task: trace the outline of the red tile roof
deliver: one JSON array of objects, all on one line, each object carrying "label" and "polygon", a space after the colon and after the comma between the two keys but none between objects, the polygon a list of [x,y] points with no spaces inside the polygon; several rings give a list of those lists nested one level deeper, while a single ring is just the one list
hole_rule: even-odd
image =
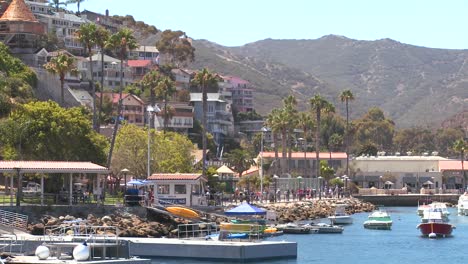
[{"label": "red tile roof", "polygon": [[[105,97],[111,98],[113,103],[116,104],[118,104],[119,100],[119,93],[115,92],[117,93],[103,93]],[[128,97],[128,96],[132,96],[138,101],[142,104],[144,105],[145,104],[143,100],[140,98],[138,96],[127,93],[122,93],[122,99],[124,99]],[[99,99],[101,95],[101,93],[96,93],[96,95]]]},{"label": "red tile roof", "polygon": [[30,22],[39,23],[39,22],[35,17],[30,9],[23,0],[13,0],[8,7],[0,19],[2,21],[15,21]]},{"label": "red tile roof", "polygon": [[151,60],[128,60],[127,63],[128,66],[131,67],[147,67],[151,65]]},{"label": "red tile roof", "polygon": [[197,179],[203,178],[201,174],[180,173],[171,174],[169,173],[165,173],[167,174],[152,174],[149,178],[148,176],[148,180],[199,180]]},{"label": "red tile roof", "polygon": [[[346,159],[347,157],[346,153],[344,152],[332,152],[331,154],[331,158],[334,159]],[[291,157],[294,159],[304,159],[304,152],[293,152]],[[322,159],[330,159],[330,153],[328,152],[320,152],[319,154],[319,158]],[[263,155],[264,158],[273,158],[275,157],[275,153],[273,152],[264,152]],[[314,152],[306,152],[306,157],[307,159],[311,159],[316,158],[316,153]],[[278,156],[280,158],[282,157],[282,153],[280,152],[279,151]]]},{"label": "red tile roof", "polygon": [[89,173],[106,173],[108,172],[107,168],[90,162],[86,162],[56,161],[0,161],[0,172],[14,172],[19,169],[22,172],[31,172],[54,173],[76,173],[80,172]]},{"label": "red tile roof", "polygon": [[[462,170],[462,165],[461,161],[451,160],[440,160],[439,163],[439,169],[440,171],[451,170]],[[465,171],[467,168],[468,162],[464,162],[465,167]]]}]

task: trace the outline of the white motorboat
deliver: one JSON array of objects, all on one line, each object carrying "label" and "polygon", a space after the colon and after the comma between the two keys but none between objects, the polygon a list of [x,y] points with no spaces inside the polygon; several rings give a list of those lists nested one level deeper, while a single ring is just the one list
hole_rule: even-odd
[{"label": "white motorboat", "polygon": [[458,213],[459,215],[468,216],[468,193],[465,192],[464,194],[459,197],[458,203],[457,208],[458,206]]},{"label": "white motorboat", "polygon": [[339,224],[337,225],[346,224],[352,224],[353,222],[353,220],[351,216],[347,214],[346,214],[345,210],[347,205],[345,204],[336,204],[335,212],[334,215],[328,217],[332,224]]},{"label": "white motorboat", "polygon": [[392,221],[390,215],[385,211],[384,211],[378,210],[380,211],[375,211],[367,217],[369,218],[364,223],[364,228],[372,229],[385,230],[390,230],[393,222]]},{"label": "white motorboat", "polygon": [[342,233],[344,230],[345,229],[341,226],[323,223],[312,223],[308,225],[312,230],[313,233],[325,234],[328,233]]}]

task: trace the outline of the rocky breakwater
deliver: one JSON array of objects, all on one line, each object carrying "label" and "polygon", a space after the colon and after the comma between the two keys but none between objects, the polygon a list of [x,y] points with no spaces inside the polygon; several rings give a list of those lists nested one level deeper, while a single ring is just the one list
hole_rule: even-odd
[{"label": "rocky breakwater", "polygon": [[287,203],[283,203],[271,204],[263,206],[266,210],[276,212],[279,223],[286,223],[307,220],[311,220],[321,218],[325,218],[335,213],[336,204],[346,204],[346,213],[351,214],[362,212],[370,212],[376,209],[374,205],[357,199],[349,198],[344,199],[326,199],[310,201],[306,201]]},{"label": "rocky breakwater", "polygon": [[[178,225],[183,224],[191,224],[192,221],[160,214],[152,215],[146,218],[140,217],[137,215],[123,211],[118,210],[114,213],[98,217],[90,213],[85,219],[77,218],[70,215],[56,217],[49,215],[45,215],[36,222],[28,225],[28,231],[34,235],[39,235],[50,234],[54,229],[54,234],[65,231],[69,236],[75,232],[84,234],[89,232],[90,226],[99,227],[117,227],[119,231],[118,236],[123,237],[164,237],[173,238],[178,236]],[[227,218],[220,217],[219,215],[211,215],[207,214],[200,222],[214,222],[219,223],[227,221]],[[100,228],[95,230],[99,233],[114,233],[113,229]],[[209,228],[203,224],[199,224],[198,229],[204,229]]]}]

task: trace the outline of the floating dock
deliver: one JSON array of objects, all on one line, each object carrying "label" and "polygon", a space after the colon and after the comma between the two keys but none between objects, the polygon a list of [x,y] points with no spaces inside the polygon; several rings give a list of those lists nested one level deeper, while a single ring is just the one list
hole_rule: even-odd
[{"label": "floating dock", "polygon": [[223,260],[248,261],[266,259],[291,258],[297,258],[297,242],[273,241],[256,241],[252,242],[236,241],[197,240],[185,239],[151,238],[121,238],[118,239],[128,241],[129,251],[131,256],[148,257],[152,258],[163,257],[179,258]]},{"label": "floating dock", "polygon": [[[67,260],[54,258],[49,258],[45,260],[40,260],[35,256],[15,256],[15,258],[9,260],[7,263],[24,264],[76,264],[77,262],[76,260],[70,259]],[[121,259],[103,260],[81,261],[88,264],[109,264],[113,263],[118,264],[151,264],[151,260],[149,259],[129,258],[131,259]]]}]

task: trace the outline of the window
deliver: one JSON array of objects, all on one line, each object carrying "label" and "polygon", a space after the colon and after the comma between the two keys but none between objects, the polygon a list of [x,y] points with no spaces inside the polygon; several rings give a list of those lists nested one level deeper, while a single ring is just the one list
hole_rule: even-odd
[{"label": "window", "polygon": [[186,194],[186,185],[176,185],[175,184],[174,189],[175,194]]},{"label": "window", "polygon": [[158,194],[167,194],[171,193],[169,191],[169,185],[158,185]]}]

